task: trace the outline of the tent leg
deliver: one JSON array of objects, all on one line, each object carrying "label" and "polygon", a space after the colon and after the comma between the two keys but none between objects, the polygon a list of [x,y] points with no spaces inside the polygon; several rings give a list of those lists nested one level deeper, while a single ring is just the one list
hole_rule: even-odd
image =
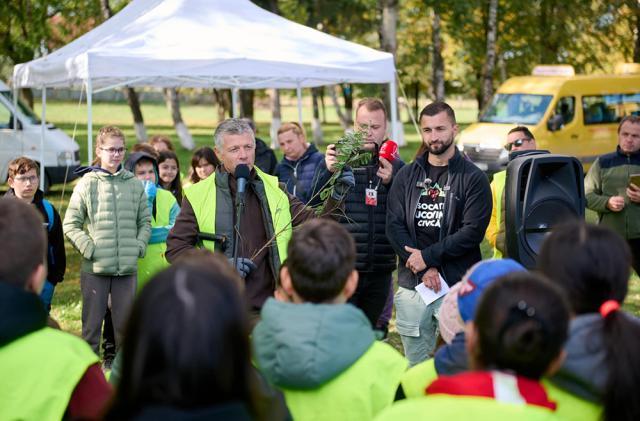
[{"label": "tent leg", "polygon": [[88,165],[91,165],[93,158],[93,150],[92,125],[92,85],[91,80],[89,77],[86,84],[87,98],[87,107],[88,111],[87,120],[87,139]]},{"label": "tent leg", "polygon": [[232,91],[232,114],[233,118],[238,118],[239,116],[238,104],[239,100],[238,95],[239,97],[239,92],[238,88],[233,88]]},{"label": "tent leg", "polygon": [[[18,135],[17,111],[18,109],[18,99],[19,91],[16,86],[16,82],[14,78],[12,89],[13,91],[13,113],[12,111],[13,117],[13,126],[14,138],[17,143]],[[24,155],[24,142],[19,142],[21,146],[21,155]]]},{"label": "tent leg", "polygon": [[395,142],[399,142],[398,120],[397,109],[397,93],[395,81],[395,77],[389,84],[390,100],[391,116],[390,114],[391,122],[392,138]]},{"label": "tent leg", "polygon": [[42,98],[41,127],[40,152],[40,188],[44,193],[45,175],[44,149],[44,141],[46,133],[46,96],[47,90],[46,86],[42,86]]},{"label": "tent leg", "polygon": [[301,128],[302,126],[303,128],[302,106],[302,89],[300,84],[299,82],[296,89],[297,97],[298,118],[298,122]]}]

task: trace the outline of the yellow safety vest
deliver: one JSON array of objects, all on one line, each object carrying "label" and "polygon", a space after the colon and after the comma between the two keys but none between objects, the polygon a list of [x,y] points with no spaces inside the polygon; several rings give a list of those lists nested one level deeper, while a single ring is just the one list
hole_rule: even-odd
[{"label": "yellow safety vest", "polygon": [[283,389],[287,405],[294,420],[317,421],[321,420],[334,421],[369,420],[393,402],[400,379],[407,366],[407,361],[397,351],[387,344],[376,341],[352,366],[335,378],[318,388],[309,390],[299,390]]},{"label": "yellow safety vest", "polygon": [[561,419],[569,421],[598,421],[602,419],[603,406],[582,399],[556,386],[545,378],[542,383],[550,399],[556,402],[558,406],[556,412]]},{"label": "yellow safety vest", "polygon": [[475,421],[553,421],[562,419],[553,411],[539,406],[499,402],[491,398],[481,397],[444,395],[439,394],[398,401],[374,419],[378,421],[421,420],[466,420],[471,419]]},{"label": "yellow safety vest", "polygon": [[47,327],[45,327],[15,340],[0,348],[0,420],[58,420],[62,419],[74,390],[88,368],[98,362],[98,358],[85,341],[75,336]]},{"label": "yellow safety vest", "polygon": [[401,382],[405,397],[408,398],[420,397],[425,395],[425,391],[428,385],[438,378],[438,374],[435,368],[435,360],[431,358],[412,367],[403,374]]},{"label": "yellow safety vest", "polygon": [[[274,263],[276,274],[279,269],[281,262],[285,260],[287,255],[287,247],[292,234],[292,221],[289,198],[279,186],[277,177],[269,175],[261,171],[258,167],[254,166],[258,179],[262,182],[270,216],[270,227],[267,227],[267,238],[271,239],[275,235],[276,248],[272,247],[275,259]],[[193,209],[200,231],[212,234],[216,232],[216,202],[217,188],[216,183],[217,173],[213,173],[208,178],[193,185],[184,192]],[[204,239],[203,244],[205,248],[213,251],[215,243]]]},{"label": "yellow safety vest", "polygon": [[[499,236],[500,232],[505,230],[504,226],[503,217],[503,209],[502,205],[504,201],[504,191],[506,180],[506,171],[501,171],[494,174],[493,179],[496,188],[495,192],[496,196],[495,198],[496,208],[496,229]],[[494,247],[493,250],[493,258],[502,258],[503,256],[501,251]]]},{"label": "yellow safety vest", "polygon": [[[166,247],[166,241],[160,243],[148,244],[144,258],[138,258],[137,290],[140,291],[143,287],[156,273],[169,266],[165,257]],[[158,189],[156,195],[156,216],[152,216],[151,227],[163,227],[169,224],[170,213],[173,206],[177,203],[175,198],[171,192],[162,189]]]}]

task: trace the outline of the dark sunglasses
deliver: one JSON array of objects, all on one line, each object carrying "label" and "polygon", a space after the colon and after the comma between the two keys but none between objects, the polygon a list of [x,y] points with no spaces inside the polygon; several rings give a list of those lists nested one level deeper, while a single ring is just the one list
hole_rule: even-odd
[{"label": "dark sunglasses", "polygon": [[511,151],[514,146],[517,147],[523,146],[524,142],[528,142],[532,139],[526,138],[521,138],[519,139],[518,139],[513,142],[505,144],[504,148],[508,151]]}]

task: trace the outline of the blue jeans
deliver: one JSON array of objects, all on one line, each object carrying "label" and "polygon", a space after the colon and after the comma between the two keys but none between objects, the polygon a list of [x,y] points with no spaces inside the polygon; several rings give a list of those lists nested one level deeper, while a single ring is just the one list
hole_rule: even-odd
[{"label": "blue jeans", "polygon": [[40,297],[46,309],[47,313],[50,313],[52,300],[55,289],[55,285],[46,280],[41,291]]}]

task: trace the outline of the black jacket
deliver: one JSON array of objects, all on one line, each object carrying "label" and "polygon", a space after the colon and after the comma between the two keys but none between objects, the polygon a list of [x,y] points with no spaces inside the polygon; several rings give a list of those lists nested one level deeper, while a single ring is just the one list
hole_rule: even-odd
[{"label": "black jacket", "polygon": [[[51,284],[55,285],[64,279],[66,268],[66,256],[63,231],[60,216],[54,206],[53,213],[54,220],[50,231],[46,225],[48,243],[47,254],[47,271],[48,269],[47,279]],[[47,213],[42,202],[44,198],[42,191],[38,190],[35,195],[32,203],[40,213],[45,223],[49,224]],[[15,197],[14,189],[9,189],[5,195]]]},{"label": "black jacket", "polygon": [[257,166],[264,172],[271,175],[275,175],[276,167],[278,163],[274,151],[261,139],[256,137],[255,164]]},{"label": "black jacket", "polygon": [[[352,169],[355,180],[355,186],[350,189],[345,200],[345,215],[339,221],[352,235],[356,244],[356,269],[360,272],[393,272],[396,267],[396,254],[387,237],[386,228],[387,206],[389,191],[399,170],[405,163],[399,159],[393,160],[393,177],[389,185],[384,185],[376,174],[378,167],[378,159],[373,159],[368,166]],[[365,204],[365,191],[370,185],[370,180],[372,189],[377,187],[377,206],[369,206]],[[322,186],[330,175],[324,162],[320,162],[322,167],[319,171],[320,176],[315,183],[315,187]]]},{"label": "black jacket", "polygon": [[[441,226],[439,241],[422,250],[422,256],[428,267],[437,267],[449,286],[458,282],[469,268],[481,259],[480,244],[483,238],[490,219],[492,207],[492,197],[488,180],[485,174],[472,163],[466,160],[457,150],[449,162],[449,190],[446,194],[443,219]],[[411,289],[417,285],[422,274],[414,275],[405,265],[409,255],[404,246],[416,247],[417,241],[414,218],[421,190],[416,184],[425,180],[429,165],[426,154],[419,157],[411,164],[401,169],[395,178],[389,195],[386,232],[392,246],[399,257],[398,270],[399,286]]]}]

